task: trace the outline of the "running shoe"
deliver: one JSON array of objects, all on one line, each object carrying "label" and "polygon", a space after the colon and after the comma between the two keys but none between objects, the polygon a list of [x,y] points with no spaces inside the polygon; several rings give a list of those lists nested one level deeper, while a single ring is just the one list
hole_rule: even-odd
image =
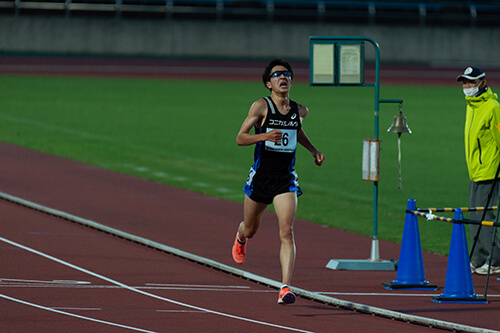
[{"label": "running shoe", "polygon": [[[488,264],[485,264],[475,269],[475,273],[481,275],[487,275],[488,273]],[[500,272],[500,267],[494,266],[492,265],[490,268],[490,274],[499,274]]]},{"label": "running shoe", "polygon": [[248,240],[243,244],[241,244],[238,240],[238,231],[232,248],[232,254],[234,261],[238,264],[243,264],[244,261],[246,256],[246,247]]},{"label": "running shoe", "polygon": [[287,304],[292,304],[296,301],[296,297],[294,293],[290,291],[288,286],[286,286],[281,288],[279,293],[278,304],[286,305]]}]

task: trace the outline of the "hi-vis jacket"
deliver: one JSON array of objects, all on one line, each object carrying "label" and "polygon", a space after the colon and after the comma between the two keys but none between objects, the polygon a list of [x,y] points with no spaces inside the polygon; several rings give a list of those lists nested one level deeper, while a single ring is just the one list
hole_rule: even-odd
[{"label": "hi-vis jacket", "polygon": [[495,174],[500,162],[500,106],[498,102],[498,95],[488,87],[486,92],[477,97],[465,97],[467,102],[465,130],[465,148],[466,158],[470,179],[475,182],[495,179]]}]

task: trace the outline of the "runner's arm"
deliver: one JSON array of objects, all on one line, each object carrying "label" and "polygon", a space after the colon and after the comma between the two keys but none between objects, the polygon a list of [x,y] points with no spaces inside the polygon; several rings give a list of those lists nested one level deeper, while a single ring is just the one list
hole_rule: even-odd
[{"label": "runner's arm", "polygon": [[253,103],[250,109],[248,115],[241,126],[241,127],[236,138],[236,141],[239,146],[246,146],[254,144],[263,141],[281,142],[282,136],[282,132],[278,130],[273,130],[267,133],[255,134],[251,134],[250,131],[255,125],[261,126],[263,121],[267,114],[267,105],[263,98]]},{"label": "runner's arm", "polygon": [[[304,130],[303,131],[302,127],[298,134],[298,142],[303,146],[309,151],[311,152],[315,160],[316,165],[321,166],[325,158],[325,155],[317,150],[307,136]],[[307,115],[308,111],[307,107],[304,106],[299,104],[299,112],[300,118],[302,123],[304,119]]]}]

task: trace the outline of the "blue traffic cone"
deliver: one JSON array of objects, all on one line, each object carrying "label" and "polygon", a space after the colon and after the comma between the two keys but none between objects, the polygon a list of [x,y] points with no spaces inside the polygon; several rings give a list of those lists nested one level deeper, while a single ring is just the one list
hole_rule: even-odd
[{"label": "blue traffic cone", "polygon": [[[447,269],[444,292],[441,295],[432,297],[432,301],[439,303],[487,303],[486,298],[475,294],[470,266],[467,241],[464,224],[460,223],[454,223],[452,231]],[[463,220],[463,214],[461,209],[456,209],[454,219],[457,220]]]},{"label": "blue traffic cone", "polygon": [[[417,216],[407,211],[406,215],[397,273],[396,279],[391,282],[383,282],[382,285],[388,290],[398,289],[429,290],[429,289],[436,290],[437,286],[426,281],[421,246]],[[408,201],[407,210],[416,210],[416,204],[414,199],[409,199]]]}]

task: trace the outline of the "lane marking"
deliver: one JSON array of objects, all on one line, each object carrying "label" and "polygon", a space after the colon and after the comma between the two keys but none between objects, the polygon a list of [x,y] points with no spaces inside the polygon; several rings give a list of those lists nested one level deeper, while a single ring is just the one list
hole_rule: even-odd
[{"label": "lane marking", "polygon": [[[8,279],[0,278],[0,287],[21,288],[64,288],[93,289],[123,289],[123,287],[114,285],[94,285],[90,282],[76,281],[70,281],[66,282],[63,280],[46,281],[17,279]],[[133,286],[133,288],[145,290],[173,290],[196,291],[206,291],[229,292],[272,293],[276,292],[272,290],[258,290],[245,286],[227,286],[205,285],[193,285],[171,284],[162,284],[146,283],[145,286]]]},{"label": "lane marking", "polygon": [[185,287],[194,288],[198,287],[203,288],[227,288],[246,289],[250,289],[250,287],[248,286],[237,286],[217,285],[199,285],[179,284],[167,284],[151,283],[147,283],[144,285],[151,286],[156,286],[177,287]]},{"label": "lane marking", "polygon": [[154,173],[153,171],[153,175],[157,177],[163,178],[167,178],[170,176],[167,173],[159,171],[155,171]]},{"label": "lane marking", "polygon": [[50,281],[42,280],[34,280],[18,279],[0,278],[0,283],[3,282],[27,283],[32,283],[53,284],[63,284],[68,285],[66,284],[73,285],[89,284],[92,282],[85,281],[65,280],[54,280]]},{"label": "lane marking", "polygon": [[219,188],[215,188],[216,191],[220,193],[229,193],[234,192],[232,191],[234,190],[221,187],[217,187]]},{"label": "lane marking", "polygon": [[69,307],[50,307],[51,309],[64,310],[87,311],[125,311],[129,312],[133,311],[142,312],[152,312],[175,313],[191,313],[206,314],[206,312],[204,311],[186,310],[173,310],[151,309],[126,309],[104,308],[89,308]]},{"label": "lane marking", "polygon": [[63,311],[33,303],[22,300],[5,295],[1,294],[0,293],[0,297],[16,302],[26,305],[45,310],[65,315],[73,317],[87,320],[113,326],[124,328],[141,332],[151,333],[155,333],[157,332],[134,327],[101,320],[89,317],[79,315]]},{"label": "lane marking", "polygon": [[[64,280],[51,280],[53,281],[20,279],[0,278],[0,287],[22,287],[37,288],[55,287],[99,289],[121,289],[122,287],[114,285],[94,285],[90,282],[86,281]],[[145,286],[134,286],[133,288],[146,290],[162,290],[209,291],[238,292],[267,293],[274,293],[274,290],[258,290],[252,289],[248,286],[213,285],[170,284],[158,283],[145,283]],[[365,293],[343,292],[317,292],[317,294],[326,295],[362,296],[382,296],[405,297],[431,297],[439,294],[405,293]],[[491,294],[487,297],[500,297],[500,294]]]},{"label": "lane marking", "polygon": [[[337,292],[317,292],[318,294],[325,295],[336,295],[357,296],[396,296],[401,297],[399,296],[409,297],[407,296],[416,297],[427,297],[438,296],[439,294],[440,293],[434,294],[426,294],[396,293],[359,293]],[[500,297],[500,295],[492,295],[488,294],[488,297]]]},{"label": "lane marking", "polygon": [[101,233],[68,233],[48,232],[42,232],[30,231],[32,232],[27,232],[27,234],[34,235],[40,235],[59,236],[67,236],[86,237],[113,237],[110,235],[104,235]]},{"label": "lane marking", "polygon": [[[46,130],[88,140],[93,140],[99,142],[106,143],[133,150],[156,155],[166,158],[172,159],[174,164],[181,162],[183,168],[189,168],[193,170],[197,168],[210,169],[219,172],[228,172],[240,174],[240,169],[224,163],[215,163],[211,161],[207,161],[202,159],[196,159],[190,156],[177,155],[173,156],[166,156],[164,150],[152,148],[146,145],[139,144],[135,142],[129,142],[117,139],[111,136],[106,135],[70,127],[61,127],[46,123],[41,120],[38,120],[21,116],[14,116],[4,112],[0,112],[0,119],[13,123],[22,124],[32,126]],[[127,163],[120,166],[130,167],[138,172],[150,173],[156,170],[151,170],[143,166],[137,166],[133,164]],[[184,177],[181,176],[177,177],[169,177],[175,181],[182,182],[189,181]],[[168,177],[167,173],[163,176]]]},{"label": "lane marking", "polygon": [[[4,238],[0,236],[0,241],[13,245],[25,250],[43,257],[79,271],[103,280],[134,292],[157,299],[181,306],[196,310],[202,311],[216,315],[229,318],[248,322],[260,325],[278,328],[298,332],[311,333],[313,332],[265,322],[229,314],[208,309],[173,300],[168,298],[163,297],[140,290],[99,274],[80,267],[52,256]],[[59,311],[57,310],[51,310],[52,311]]]},{"label": "lane marking", "polygon": [[50,307],[51,309],[64,310],[70,310],[87,311],[100,311],[103,309],[99,308],[87,308],[69,307]]},{"label": "lane marking", "polygon": [[156,310],[154,311],[159,312],[176,313],[207,313],[203,311],[185,310]]},{"label": "lane marking", "polygon": [[[0,198],[51,215],[66,219],[72,222],[102,231],[138,244],[150,247],[182,258],[247,280],[256,283],[277,289],[281,286],[281,282],[261,276],[203,257],[135,235],[86,219],[25,200],[21,198],[10,195],[6,193],[0,192]],[[391,310],[348,301],[324,295],[297,287],[293,287],[293,290],[297,296],[328,305],[347,310],[413,324],[427,326],[447,330],[464,331],[482,333],[490,332],[498,333],[498,331],[465,325],[431,318],[408,314]]]}]

